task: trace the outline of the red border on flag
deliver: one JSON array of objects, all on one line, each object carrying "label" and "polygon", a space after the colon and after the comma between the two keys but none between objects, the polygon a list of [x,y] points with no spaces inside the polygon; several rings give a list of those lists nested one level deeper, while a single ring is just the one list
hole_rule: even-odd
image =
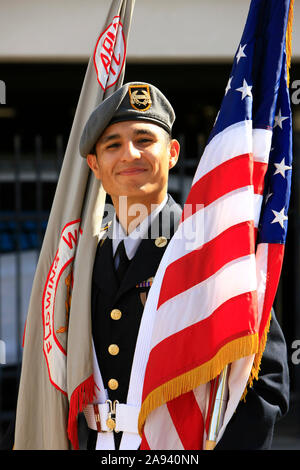
[{"label": "red border on flag", "polygon": [[[123,30],[123,25],[120,20],[120,16],[115,16],[112,21],[109,25],[101,34],[98,39],[94,50],[93,59],[95,70],[96,70],[97,80],[103,90],[104,91],[113,86],[117,81],[120,75],[124,65],[126,54],[126,43],[125,36]],[[97,65],[96,58],[96,54],[100,40],[106,34],[113,24],[115,19],[119,19],[116,24],[121,27],[121,33],[123,41],[123,45],[124,49],[122,58],[120,58],[121,65],[118,64],[118,70],[114,82],[107,85],[109,78],[111,75],[111,68],[109,68],[109,74],[106,73],[106,80],[105,84],[101,84],[101,72]],[[119,31],[117,31],[118,36]],[[111,67],[111,64],[108,66]],[[116,35],[116,41],[117,37]],[[115,42],[114,45],[115,47]]]}]

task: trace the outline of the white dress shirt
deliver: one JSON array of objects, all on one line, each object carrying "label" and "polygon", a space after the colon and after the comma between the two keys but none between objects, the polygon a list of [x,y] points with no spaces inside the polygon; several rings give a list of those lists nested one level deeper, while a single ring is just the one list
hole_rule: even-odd
[{"label": "white dress shirt", "polygon": [[[122,226],[119,222],[115,214],[114,213],[113,226],[112,243],[113,253],[113,257],[114,257],[118,246],[120,241],[124,240],[124,244],[127,256],[130,261],[134,256],[142,239],[147,236],[147,232],[149,227],[151,223],[161,210],[162,210],[166,203],[169,195],[166,195],[163,201],[144,219],[142,221],[130,234],[126,234]],[[117,268],[119,260],[117,255],[115,262],[115,267]]]}]

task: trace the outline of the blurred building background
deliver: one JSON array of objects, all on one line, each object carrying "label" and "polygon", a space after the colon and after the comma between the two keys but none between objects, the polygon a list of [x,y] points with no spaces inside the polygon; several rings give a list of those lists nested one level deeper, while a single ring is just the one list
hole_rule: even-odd
[{"label": "blurred building background", "polygon": [[[110,5],[110,0],[69,0],[65,2],[40,0],[1,0],[0,25],[0,280],[0,438],[15,409],[19,368],[22,356],[22,337],[33,277],[63,158],[89,57],[93,50]],[[170,193],[183,204],[191,184],[191,180],[218,111],[228,79],[234,55],[238,46],[251,0],[150,0],[136,0],[130,36],[127,46],[127,61],[125,81],[137,80],[148,81],[156,85],[167,95],[174,106],[177,116],[173,135],[181,141],[182,150],[180,162],[170,175]],[[291,381],[291,411],[277,426],[274,442],[274,449],[300,449],[300,291],[299,287],[300,252],[299,248],[300,208],[299,188],[300,172],[300,0],[295,0],[295,9],[291,79],[291,92],[294,121],[294,156],[293,189],[289,215],[289,228],[284,265],[275,305],[275,309],[287,341]]]}]

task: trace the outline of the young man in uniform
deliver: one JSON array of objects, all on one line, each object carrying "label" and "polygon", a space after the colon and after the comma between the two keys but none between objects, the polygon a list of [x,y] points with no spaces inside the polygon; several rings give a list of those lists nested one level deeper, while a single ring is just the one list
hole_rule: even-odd
[{"label": "young man in uniform", "polygon": [[[121,404],[126,404],[130,378],[136,343],[141,319],[146,298],[163,253],[180,220],[181,209],[167,192],[169,170],[176,164],[179,153],[179,142],[171,137],[171,131],[175,116],[172,107],[159,90],[147,84],[131,84],[123,87],[98,107],[91,116],[85,128],[81,141],[81,152],[94,174],[100,181],[113,202],[115,214],[112,222],[98,246],[94,265],[92,287],[92,328],[94,345],[103,384],[112,403],[116,400]],[[123,432],[114,433],[117,447],[120,443]],[[101,447],[101,435],[97,442]],[[107,125],[103,123],[103,119],[107,121]]]},{"label": "young man in uniform", "polygon": [[[92,293],[92,330],[96,361],[99,369],[103,387],[106,391],[105,398],[119,406],[111,410],[124,413],[122,432],[116,432],[115,415],[109,415],[103,403],[86,415],[90,430],[88,442],[88,449],[115,449],[138,449],[140,444],[137,428],[138,408],[135,412],[128,402],[131,384],[136,379],[133,364],[136,344],[144,306],[151,283],[167,245],[180,220],[181,210],[167,192],[169,170],[176,164],[180,150],[178,141],[170,137],[175,117],[173,108],[163,94],[153,85],[142,83],[130,83],[123,86],[101,104],[91,115],[82,134],[80,150],[97,179],[101,180],[104,189],[110,195],[115,211],[114,218],[98,246],[93,270]],[[240,404],[216,449],[262,449],[270,447],[276,417],[285,413],[288,406],[288,375],[285,342],[277,320],[273,317],[266,349],[263,357],[260,379],[248,393],[246,403]],[[101,420],[101,431],[96,421]],[[130,442],[129,435],[136,435]]]}]

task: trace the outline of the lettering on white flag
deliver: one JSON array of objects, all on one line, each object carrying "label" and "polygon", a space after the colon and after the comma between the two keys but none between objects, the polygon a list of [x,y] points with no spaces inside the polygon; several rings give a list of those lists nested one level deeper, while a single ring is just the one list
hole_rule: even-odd
[{"label": "lettering on white flag", "polygon": [[104,91],[115,84],[119,77],[124,65],[126,53],[126,44],[122,24],[119,16],[115,16],[110,24],[100,36],[97,41],[94,53],[94,63],[97,74],[97,80]]},{"label": "lettering on white flag", "polygon": [[[56,300],[59,286],[66,281],[66,277],[68,273],[67,268],[71,266],[79,239],[81,233],[80,220],[78,219],[67,224],[62,231],[58,248],[52,264],[49,270],[43,293],[42,307],[43,325],[44,334],[43,335],[43,348],[49,374],[49,379],[54,386],[64,393],[66,393],[66,368],[65,366],[67,353],[66,349],[58,339],[56,333],[67,332],[67,322],[64,328],[55,329],[55,325],[58,321],[61,325],[62,318],[56,318],[61,316],[62,312],[60,310],[56,311]],[[64,313],[66,308],[63,308]]]}]

